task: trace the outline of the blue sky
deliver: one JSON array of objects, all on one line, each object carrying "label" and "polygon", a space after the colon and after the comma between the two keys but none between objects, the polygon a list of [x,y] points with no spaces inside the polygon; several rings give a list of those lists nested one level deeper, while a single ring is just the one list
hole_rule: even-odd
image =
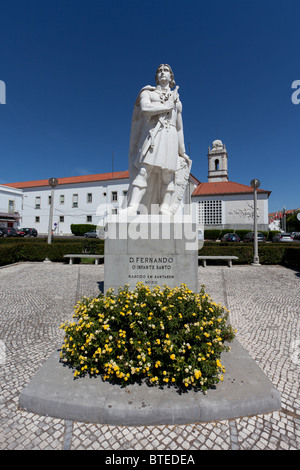
[{"label": "blue sky", "polygon": [[292,82],[300,79],[300,4],[299,0],[171,0],[126,0],[9,0],[0,4],[0,79],[6,84],[6,105],[0,105],[0,143],[1,161],[0,184],[22,181],[124,170],[128,168],[128,150],[131,118],[135,97],[144,85],[153,84],[156,67],[163,62],[171,65],[183,104],[183,115],[185,142],[193,161],[192,172],[200,181],[207,181],[207,151],[213,140],[219,137],[226,145],[229,157],[229,180],[245,184],[257,177],[261,182],[261,188],[272,191],[269,201],[269,212],[284,208],[292,209],[300,206],[299,185],[300,177],[299,138],[300,106],[292,103]]}]

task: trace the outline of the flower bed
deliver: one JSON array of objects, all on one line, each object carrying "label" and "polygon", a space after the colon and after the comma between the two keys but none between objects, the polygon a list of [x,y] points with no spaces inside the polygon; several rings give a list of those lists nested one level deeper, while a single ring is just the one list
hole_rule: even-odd
[{"label": "flower bed", "polygon": [[171,384],[184,389],[193,388],[205,391],[223,379],[224,368],[220,361],[221,353],[230,349],[224,344],[233,340],[235,332],[228,323],[228,310],[222,306],[215,303],[204,291],[203,285],[199,294],[192,292],[184,285],[172,289],[165,286],[161,288],[157,286],[151,290],[140,282],[134,291],[129,291],[126,286],[116,294],[111,290],[94,299],[84,298],[75,306],[74,321],[64,323],[61,327],[66,334],[61,350],[61,359],[75,369],[74,377],[80,377],[88,373],[92,376],[101,375],[103,380],[124,385],[145,380],[148,384],[161,385]]}]

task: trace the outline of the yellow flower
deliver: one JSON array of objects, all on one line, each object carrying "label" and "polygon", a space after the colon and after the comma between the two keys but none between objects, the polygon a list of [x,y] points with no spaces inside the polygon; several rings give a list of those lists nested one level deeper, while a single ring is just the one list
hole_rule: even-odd
[{"label": "yellow flower", "polygon": [[171,354],[173,355],[170,355],[170,358],[173,360],[175,360],[175,354]]}]

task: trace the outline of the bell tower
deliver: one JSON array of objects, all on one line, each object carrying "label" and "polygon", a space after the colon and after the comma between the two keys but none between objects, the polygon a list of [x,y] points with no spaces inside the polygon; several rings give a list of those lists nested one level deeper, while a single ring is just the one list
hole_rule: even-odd
[{"label": "bell tower", "polygon": [[215,140],[212,144],[212,149],[208,148],[208,182],[215,182],[228,181],[228,158],[227,151],[225,145],[221,140]]}]

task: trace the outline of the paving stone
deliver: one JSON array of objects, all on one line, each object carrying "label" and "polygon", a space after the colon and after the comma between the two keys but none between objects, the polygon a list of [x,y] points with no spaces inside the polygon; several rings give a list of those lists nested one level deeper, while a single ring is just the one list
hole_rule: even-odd
[{"label": "paving stone", "polygon": [[143,426],[133,427],[96,425],[77,422],[71,423],[55,418],[37,415],[19,410],[18,405],[20,392],[56,348],[60,347],[64,336],[59,327],[61,323],[72,318],[75,302],[83,295],[90,297],[97,296],[104,277],[103,265],[67,265],[55,263],[23,263],[0,268],[0,341],[5,343],[6,361],[0,364],[1,387],[0,400],[0,450],[30,449],[59,450],[67,446],[73,450],[114,450],[185,451],[218,449],[265,450],[300,450],[300,398],[299,363],[296,359],[295,348],[300,342],[300,302],[299,295],[300,279],[296,272],[280,266],[234,266],[230,268],[219,266],[199,267],[199,287],[204,283],[206,292],[216,301],[228,307],[230,311],[230,321],[237,330],[238,340],[254,359],[280,392],[282,399],[282,410],[264,415],[237,418],[236,420],[173,426]]}]

